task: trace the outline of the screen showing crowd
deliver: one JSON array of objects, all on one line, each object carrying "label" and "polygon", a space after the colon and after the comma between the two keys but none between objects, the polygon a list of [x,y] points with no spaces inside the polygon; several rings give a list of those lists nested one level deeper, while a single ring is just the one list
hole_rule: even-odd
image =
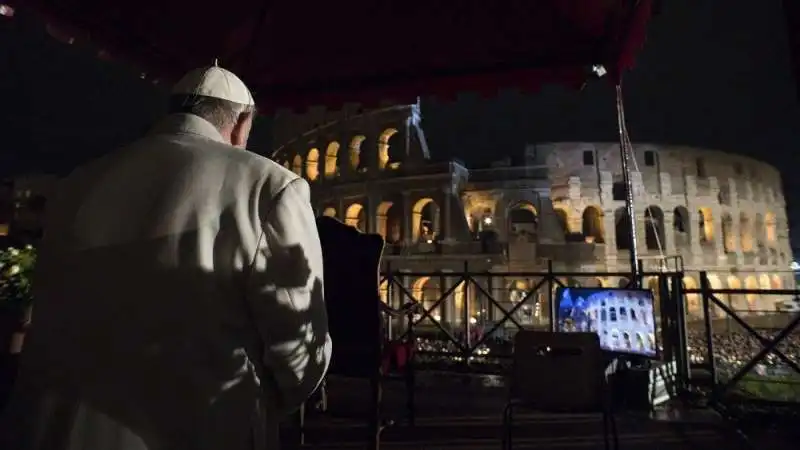
[{"label": "screen showing crowd", "polygon": [[563,332],[597,332],[602,349],[613,352],[633,354],[652,358],[657,356],[654,300],[651,290],[610,289],[602,288],[559,288],[556,293],[557,315],[557,330]]}]

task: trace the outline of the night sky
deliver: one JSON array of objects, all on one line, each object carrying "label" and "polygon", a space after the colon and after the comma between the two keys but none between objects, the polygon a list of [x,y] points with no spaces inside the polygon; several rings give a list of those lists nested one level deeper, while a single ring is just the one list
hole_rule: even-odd
[{"label": "night sky", "polygon": [[[800,182],[792,169],[800,162],[798,124],[800,109],[792,77],[785,26],[779,0],[668,0],[650,27],[647,44],[633,71],[625,77],[626,107],[632,141],[692,145],[756,156],[782,168],[794,224],[800,225]],[[45,33],[43,24],[29,14],[19,14],[12,19],[0,18],[0,176],[43,171],[67,172],[76,164],[108,151],[142,133],[164,110],[165,92],[140,78],[141,70],[126,64],[97,60],[95,47],[62,44]],[[457,157],[474,164],[484,163],[502,153],[519,153],[526,143],[566,140],[571,141],[617,140],[612,86],[598,81],[580,92],[569,92],[554,87],[529,96],[507,90],[488,100],[465,94],[457,101],[445,103],[423,98],[423,123],[432,153],[438,158]],[[266,154],[270,147],[269,118],[261,119],[250,142],[254,150]]]}]

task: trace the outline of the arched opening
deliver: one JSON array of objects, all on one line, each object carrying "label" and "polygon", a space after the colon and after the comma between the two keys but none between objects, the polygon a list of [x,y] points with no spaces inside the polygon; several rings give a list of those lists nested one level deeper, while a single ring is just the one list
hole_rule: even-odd
[{"label": "arched opening", "polygon": [[[746,294],[747,309],[752,312],[759,310],[759,295],[755,293]],[[748,276],[745,280],[745,290],[759,290],[758,280],[753,276]]]},{"label": "arched opening", "polygon": [[777,275],[772,275],[771,280],[771,289],[776,290],[782,289],[782,282],[781,278]]},{"label": "arched opening", "polygon": [[324,176],[327,178],[335,178],[338,174],[338,154],[340,146],[338,142],[333,141],[328,144],[326,151],[325,161],[324,168]]},{"label": "arched opening", "polygon": [[[701,299],[701,295],[696,293],[685,293],[686,301],[686,310],[689,317],[695,319],[702,317]],[[691,276],[685,276],[683,279],[683,287],[685,290],[698,289],[697,282]]]},{"label": "arched opening", "polygon": [[698,209],[698,236],[699,234],[701,244],[711,244],[714,239],[714,229],[713,216],[710,208],[706,207],[702,207]]},{"label": "arched opening", "polygon": [[644,219],[645,217],[645,236],[646,248],[649,250],[661,251],[665,248],[664,229],[664,215],[662,210],[656,206],[648,206],[645,210]]},{"label": "arched opening", "polygon": [[592,243],[605,244],[604,237],[603,215],[601,210],[595,206],[589,206],[584,209],[582,216],[582,232],[586,241],[587,242]]},{"label": "arched opening", "polygon": [[736,250],[736,237],[733,231],[733,220],[729,215],[725,214],[722,219],[721,225],[724,250],[727,253],[734,253]]},{"label": "arched opening", "polygon": [[392,128],[388,128],[381,133],[378,140],[378,165],[379,169],[384,170],[389,164],[391,160],[390,156],[390,139],[398,133],[398,130]]},{"label": "arched opening", "polygon": [[301,176],[303,175],[303,160],[301,156],[299,155],[295,155],[292,165],[292,170],[296,175]]},{"label": "arched opening", "polygon": [[767,212],[765,220],[765,231],[767,242],[772,243],[776,242],[777,238],[776,223],[776,218],[774,214],[770,212]]},{"label": "arched opening", "polygon": [[335,208],[331,207],[326,207],[323,211],[322,216],[336,218],[337,214]]},{"label": "arched opening", "polygon": [[347,208],[345,212],[345,223],[358,229],[359,231],[364,232],[366,231],[366,213],[362,204],[357,203],[353,203]]},{"label": "arched opening", "polygon": [[622,207],[615,210],[614,214],[616,246],[618,250],[630,250],[632,246],[631,227],[631,222],[626,209]]},{"label": "arched opening", "polygon": [[427,242],[431,242],[435,241],[439,233],[439,218],[440,214],[438,206],[434,200],[430,198],[421,198],[412,206],[412,241],[417,242],[422,241]]},{"label": "arched opening", "polygon": [[752,223],[746,213],[741,213],[739,218],[740,236],[740,240],[741,250],[744,252],[749,253],[753,252],[754,248],[753,235]]},{"label": "arched opening", "polygon": [[690,222],[688,209],[682,206],[678,206],[673,211],[673,235],[676,248],[682,248],[689,247],[691,242],[690,233],[690,228],[689,224]]},{"label": "arched opening", "polygon": [[507,304],[503,306],[508,312],[522,302],[522,306],[518,307],[513,316],[521,325],[532,325],[540,318],[542,310],[535,293],[527,297],[531,287],[527,281],[523,280],[512,280],[508,286],[508,293]]},{"label": "arched opening", "polygon": [[770,264],[777,265],[778,263],[778,252],[776,249],[772,248],[770,249],[769,250]]},{"label": "arched opening", "polygon": [[[720,279],[715,275],[708,275],[707,279],[708,279],[710,289],[713,291],[723,289],[723,285]],[[724,317],[725,315],[724,311],[720,308],[711,302],[709,301],[710,309],[714,311],[714,317]],[[716,297],[721,299],[721,296]],[[728,304],[730,307],[730,300]]]},{"label": "arched opening", "polygon": [[353,138],[350,143],[349,150],[349,162],[350,168],[354,171],[361,169],[361,146],[366,137],[362,135],[358,135]]},{"label": "arched opening", "polygon": [[557,206],[554,210],[559,228],[564,236],[568,235],[570,230],[569,227],[569,215],[566,209]]},{"label": "arched opening", "polygon": [[383,236],[386,242],[391,244],[400,242],[403,238],[402,233],[402,209],[398,207],[396,203],[391,201],[383,201],[377,208],[376,226],[377,232]]},{"label": "arched opening", "polygon": [[[430,310],[441,297],[441,290],[437,279],[426,276],[414,281],[411,291],[412,297],[421,304],[426,311]],[[432,311],[430,315],[434,320],[439,321],[442,319],[441,314],[441,307],[439,306]],[[426,318],[422,323],[431,324],[430,318]]]},{"label": "arched opening", "polygon": [[389,279],[381,281],[381,282],[379,286],[379,291],[380,299],[383,303],[388,304],[389,304]]},{"label": "arched opening", "polygon": [[507,222],[508,226],[509,241],[514,240],[521,240],[531,242],[536,242],[538,227],[538,217],[536,209],[533,205],[527,202],[521,202],[513,206],[509,211]]},{"label": "arched opening", "polygon": [[311,181],[315,181],[319,176],[319,151],[316,147],[309,150],[306,159],[306,177]]},{"label": "arched opening", "polygon": [[[732,294],[728,296],[728,305],[736,312],[747,311],[747,302],[745,296],[741,294]],[[738,277],[734,276],[729,276],[727,280],[728,288],[732,290],[742,290],[742,284]]]}]

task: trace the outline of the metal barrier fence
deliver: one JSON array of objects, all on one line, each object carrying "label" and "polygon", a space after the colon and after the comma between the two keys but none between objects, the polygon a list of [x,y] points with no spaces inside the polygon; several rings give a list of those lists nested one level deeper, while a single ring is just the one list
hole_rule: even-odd
[{"label": "metal barrier fence", "polygon": [[[688,376],[688,361],[685,350],[686,346],[684,322],[676,319],[683,314],[682,301],[675,300],[682,297],[682,272],[643,272],[632,280],[629,272],[588,273],[584,272],[555,272],[550,264],[546,272],[505,272],[471,271],[466,263],[461,271],[416,272],[392,269],[388,264],[381,275],[381,298],[389,307],[398,309],[411,302],[419,306],[410,326],[416,336],[419,366],[432,368],[495,372],[503,367],[511,355],[511,337],[520,329],[555,330],[555,292],[558,287],[580,286],[587,287],[626,287],[645,286],[652,289],[656,298],[655,312],[658,337],[665,359],[676,361]],[[409,327],[404,320],[388,318],[390,339],[404,339],[409,333]]]},{"label": "metal barrier fence", "polygon": [[751,310],[734,309],[731,297],[757,295],[763,298],[799,297],[800,291],[789,289],[712,289],[707,272],[700,272],[700,289],[685,289],[685,295],[700,294],[702,301],[702,325],[699,331],[695,329],[687,334],[689,359],[693,366],[690,382],[698,386],[708,386],[711,403],[720,403],[732,396],[744,400],[799,404],[800,400],[800,315],[797,311]]}]

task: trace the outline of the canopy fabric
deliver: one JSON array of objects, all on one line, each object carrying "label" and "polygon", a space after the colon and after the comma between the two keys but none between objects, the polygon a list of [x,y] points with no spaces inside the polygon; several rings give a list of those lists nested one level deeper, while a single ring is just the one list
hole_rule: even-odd
[{"label": "canopy fabric", "polygon": [[375,104],[382,101],[410,101],[421,95],[451,96],[464,90],[491,94],[504,87],[534,90],[549,82],[578,88],[593,76],[591,66],[602,65],[613,83],[633,64],[634,56],[643,44],[653,0],[404,0],[351,0],[337,3],[312,0],[229,0],[220,4],[185,0],[15,0],[19,7],[29,6],[45,18],[52,33],[68,41],[90,40],[105,55],[126,59],[142,66],[152,76],[171,81],[189,69],[219,61],[220,65],[236,72],[253,90],[261,109],[304,108],[315,104],[337,107],[344,103]]}]

